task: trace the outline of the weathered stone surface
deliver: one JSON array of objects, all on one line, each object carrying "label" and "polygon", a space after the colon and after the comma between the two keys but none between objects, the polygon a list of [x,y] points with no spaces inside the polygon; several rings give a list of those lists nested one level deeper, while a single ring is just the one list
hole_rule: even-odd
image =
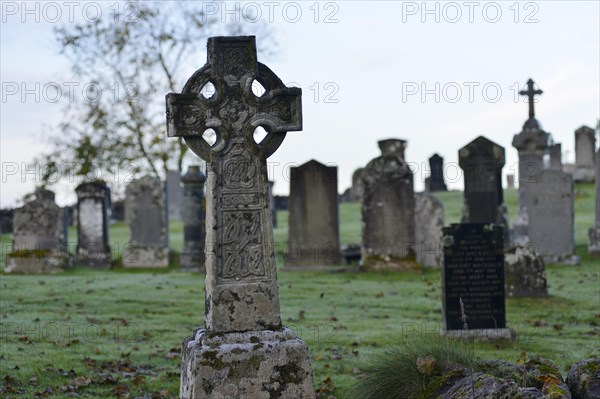
[{"label": "weathered stone surface", "polygon": [[187,173],[182,177],[182,181],[184,194],[184,214],[183,218],[184,230],[184,246],[180,256],[180,265],[182,269],[205,271],[204,249],[205,241],[205,217],[204,186],[206,179],[205,175],[200,171],[200,166],[196,165],[192,165],[188,169]]},{"label": "weathered stone surface", "polygon": [[544,263],[543,259],[536,253],[534,248],[526,246],[522,244],[516,244],[505,253],[505,283],[506,295],[510,297],[544,297],[548,295],[547,288],[547,282]]},{"label": "weathered stone surface", "polygon": [[580,361],[574,364],[569,370],[567,378],[567,384],[571,392],[573,399],[600,399],[600,358],[590,359]]},{"label": "weathered stone surface", "polygon": [[515,187],[515,178],[514,174],[509,174],[506,176],[507,188],[510,189],[514,189]]},{"label": "weathered stone surface", "polygon": [[518,394],[517,398],[520,399],[529,399],[544,398],[544,394],[540,390],[536,388],[528,387],[524,388],[520,387],[518,390]]},{"label": "weathered stone surface", "polygon": [[550,160],[549,169],[562,171],[563,167],[562,162],[562,147],[560,143],[555,143],[548,148],[548,151]]},{"label": "weathered stone surface", "polygon": [[467,398],[490,399],[514,399],[518,396],[519,390],[516,383],[512,381],[500,379],[483,373],[474,373],[473,375],[467,376],[460,380],[449,390],[438,398],[443,399],[462,399]]},{"label": "weathered stone surface", "polygon": [[[167,94],[167,132],[170,137],[183,136],[190,149],[207,162],[206,199],[206,294],[205,317],[206,331],[185,342],[183,351],[180,396],[185,399],[216,398],[314,398],[309,354],[305,344],[282,328],[281,323],[272,226],[269,204],[266,159],[276,151],[289,131],[302,130],[301,89],[288,87],[266,66],[257,62],[255,37],[215,37],[208,40],[208,62],[189,79],[181,94]],[[215,129],[217,140],[211,147],[201,136],[208,128]],[[267,91],[260,97],[255,97],[250,86],[256,78]],[[253,138],[254,130],[260,126],[265,128],[267,135],[258,145]],[[210,81],[217,90],[210,99],[202,96],[202,89]]]},{"label": "weathered stone surface", "polygon": [[275,398],[305,399],[314,398],[310,358],[307,345],[290,330],[285,328],[277,331],[257,331],[250,333],[237,333],[211,337],[205,329],[199,330],[182,344],[183,363],[180,394],[180,399],[205,398],[223,399],[236,398],[268,399]]},{"label": "weathered stone surface", "polygon": [[442,242],[444,222],[444,210],[443,205],[435,196],[425,193],[415,194],[415,249],[417,262],[425,266],[441,268],[443,265],[443,253]]},{"label": "weathered stone surface", "polygon": [[166,183],[168,214],[168,220],[182,220],[184,209],[184,204],[183,191],[181,183],[181,177],[179,171],[173,170],[168,170],[166,176]]},{"label": "weathered stone surface", "polygon": [[596,214],[595,223],[589,230],[588,234],[589,238],[588,245],[588,252],[591,253],[600,254],[600,147],[596,153],[596,163],[595,168],[596,172],[596,176],[595,213]]},{"label": "weathered stone surface", "polygon": [[406,140],[391,139],[378,142],[382,155],[370,161],[362,174],[363,184],[362,213],[362,234],[363,252],[362,261],[365,269],[376,270],[419,270],[414,249],[415,237],[415,208],[413,182],[413,174],[404,158]]},{"label": "weathered stone surface", "polygon": [[529,242],[528,233],[528,225],[529,221],[527,212],[528,208],[528,199],[527,195],[529,185],[538,183],[539,175],[544,168],[544,155],[547,151],[552,141],[551,135],[543,130],[539,122],[535,119],[534,106],[534,95],[542,94],[542,90],[534,90],[534,83],[530,78],[527,83],[528,89],[520,92],[520,94],[528,96],[529,102],[529,118],[524,124],[521,132],[517,134],[513,137],[512,144],[518,151],[519,157],[518,177],[519,185],[519,211],[513,224],[514,238],[514,242],[525,243]]},{"label": "weathered stone surface", "polygon": [[575,131],[575,156],[576,160],[575,167],[573,174],[574,181],[579,182],[593,182],[595,179],[594,167],[595,149],[596,143],[595,130],[587,126],[582,126]]},{"label": "weathered stone surface", "polygon": [[288,234],[288,241],[284,257],[285,269],[293,270],[297,268],[305,269],[314,266],[335,265],[340,263],[338,198],[337,189],[337,167],[324,165],[312,159],[303,165],[290,168],[290,194],[288,204],[289,209]]},{"label": "weathered stone surface", "polygon": [[126,217],[130,231],[130,242],[123,252],[123,266],[127,268],[142,267],[167,267],[169,263],[168,232],[168,224],[165,200],[165,186],[157,177],[146,176],[130,183],[126,189]]},{"label": "weathered stone surface", "polygon": [[277,210],[275,206],[275,201],[273,193],[273,187],[275,183],[274,181],[270,181],[268,182],[269,188],[269,207],[271,211],[271,216],[272,220],[273,228],[277,228]]},{"label": "weathered stone surface", "polygon": [[35,194],[35,198],[21,207],[14,210],[12,252],[6,255],[4,273],[32,274],[51,273],[63,271],[69,264],[69,256],[66,249],[67,235],[63,209],[54,203],[54,193],[47,190],[38,190]]},{"label": "weathered stone surface", "polygon": [[430,174],[428,182],[428,191],[433,192],[443,191],[447,191],[447,187],[444,180],[444,166],[443,157],[442,157],[436,153],[436,154],[429,158]]},{"label": "weathered stone surface", "polygon": [[350,189],[350,200],[356,202],[361,202],[363,193],[364,189],[363,186],[362,173],[364,172],[364,168],[358,168],[353,172],[352,177],[352,186]]},{"label": "weathered stone surface", "polygon": [[580,261],[574,254],[575,249],[574,226],[574,191],[572,178],[568,173],[552,170],[544,170],[538,174],[539,181],[535,184],[530,184],[528,188],[528,211],[529,223],[528,230],[529,242],[528,246],[534,247],[546,263],[555,263],[576,264]]},{"label": "weathered stone surface", "polygon": [[76,193],[78,198],[77,213],[78,239],[76,261],[80,265],[97,268],[106,268],[110,267],[111,259],[111,252],[109,244],[108,225],[108,210],[110,206],[110,190],[104,182],[81,183],[76,189]]},{"label": "weathered stone surface", "polygon": [[539,389],[545,395],[544,398],[571,399],[571,394],[557,366],[551,360],[536,356],[526,360],[522,365],[523,369],[523,377],[520,385],[527,387],[531,387]]}]

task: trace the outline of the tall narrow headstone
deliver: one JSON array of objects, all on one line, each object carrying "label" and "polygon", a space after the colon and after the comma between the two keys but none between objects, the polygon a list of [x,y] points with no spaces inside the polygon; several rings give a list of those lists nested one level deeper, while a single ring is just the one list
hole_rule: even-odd
[{"label": "tall narrow headstone", "polygon": [[127,268],[140,267],[167,267],[169,263],[168,232],[168,223],[165,199],[165,185],[157,177],[145,176],[130,183],[126,189],[126,198],[125,211],[130,233],[130,240],[123,254],[123,266]]},{"label": "tall narrow headstone", "polygon": [[205,217],[204,188],[206,177],[201,171],[199,165],[193,165],[188,168],[187,173],[182,177],[182,181],[184,194],[184,215],[183,219],[184,231],[184,246],[180,256],[180,264],[182,269],[205,271],[205,259],[204,253],[205,239]]},{"label": "tall narrow headstone", "polygon": [[527,83],[527,90],[522,90],[519,94],[528,97],[529,111],[529,117],[523,126],[522,131],[513,137],[512,144],[518,151],[518,157],[519,209],[515,220],[513,224],[514,236],[514,242],[524,243],[528,243],[528,216],[527,212],[528,206],[528,193],[530,185],[535,185],[539,180],[539,175],[544,168],[544,154],[546,153],[551,141],[551,135],[543,130],[540,124],[535,117],[534,107],[535,99],[535,95],[543,94],[542,90],[533,89],[535,84],[531,78]]},{"label": "tall narrow headstone", "polygon": [[565,172],[550,170],[544,170],[539,175],[538,183],[530,186],[528,211],[529,217],[529,244],[534,247],[546,263],[556,263],[577,264],[580,259],[575,255],[574,220],[574,190],[572,176]]},{"label": "tall narrow headstone", "polygon": [[441,268],[443,265],[442,234],[442,230],[444,226],[444,211],[443,204],[435,196],[425,193],[415,194],[415,245],[416,259],[420,264],[431,267]]},{"label": "tall narrow headstone", "polygon": [[514,189],[515,187],[515,178],[514,174],[509,174],[506,176],[507,188],[508,189]]},{"label": "tall narrow headstone", "polygon": [[166,175],[167,207],[168,205],[168,216],[169,220],[181,220],[183,215],[183,190],[181,186],[181,177],[179,171],[173,170],[169,170]]},{"label": "tall narrow headstone", "polygon": [[111,250],[109,244],[109,239],[108,226],[109,218],[108,211],[110,207],[110,188],[103,182],[91,182],[80,184],[76,189],[78,201],[77,210],[78,242],[77,246],[76,263],[95,268],[106,268],[110,267],[111,259]]},{"label": "tall narrow headstone", "polygon": [[562,148],[561,143],[556,143],[549,147],[549,154],[550,162],[549,169],[554,170],[562,171],[563,167],[562,162]]},{"label": "tall narrow headstone", "polygon": [[365,168],[358,168],[353,172],[352,177],[352,186],[350,190],[350,197],[351,201],[357,202],[361,201],[364,189],[362,184],[363,182],[362,178],[362,174]]},{"label": "tall narrow headstone", "polygon": [[14,211],[12,252],[6,255],[4,273],[31,274],[61,272],[69,263],[69,257],[67,251],[67,231],[64,221],[64,211],[54,201],[54,193],[48,190],[40,189],[35,192],[35,198]]},{"label": "tall narrow headstone", "polygon": [[428,182],[428,191],[433,192],[443,191],[447,191],[447,187],[444,180],[444,166],[443,157],[442,157],[436,153],[436,154],[429,158],[430,174]]},{"label": "tall narrow headstone", "polygon": [[274,229],[275,228],[277,227],[277,210],[275,206],[275,201],[274,197],[273,192],[274,181],[270,181],[268,182],[269,186],[269,207],[271,211],[272,221]]},{"label": "tall narrow headstone", "polygon": [[596,188],[595,199],[595,225],[589,229],[589,233],[588,252],[593,253],[600,254],[600,148],[596,151],[595,170],[596,174],[595,183]]},{"label": "tall narrow headstone", "polygon": [[[216,37],[208,39],[208,63],[194,73],[183,88],[182,94],[167,94],[167,132],[170,137],[184,137],[187,145],[207,163],[205,327],[183,342],[180,399],[214,398],[315,398],[308,346],[281,323],[272,225],[269,207],[266,159],[281,145],[287,132],[302,130],[301,93],[300,88],[289,88],[265,65],[257,62],[255,37]],[[211,146],[201,136],[210,127],[217,132],[217,141]],[[260,125],[267,131],[267,136],[257,145],[253,139],[254,130]],[[255,79],[267,90],[261,97],[254,96],[251,85]],[[209,99],[202,96],[202,89],[210,81],[217,90]]]},{"label": "tall narrow headstone", "polygon": [[339,227],[337,181],[337,167],[324,165],[314,160],[312,160],[300,166],[290,168],[290,192],[288,204],[289,211],[288,234],[288,241],[284,259],[286,269],[294,270],[331,265],[336,265],[340,263]]},{"label": "tall narrow headstone", "polygon": [[512,338],[512,333],[506,326],[504,274],[504,257],[503,228],[492,224],[474,223],[454,224],[444,229],[443,245],[444,249],[443,292],[444,327],[442,331],[443,335],[459,337],[472,337],[484,339]]},{"label": "tall narrow headstone", "polygon": [[575,182],[593,182],[595,178],[594,166],[595,148],[596,143],[595,130],[587,126],[582,126],[575,131],[575,153],[576,161],[573,175]]},{"label": "tall narrow headstone", "polygon": [[507,224],[504,220],[505,216],[505,210],[502,185],[502,169],[505,163],[505,152],[504,148],[484,137],[480,136],[459,150],[458,154],[459,160],[459,165],[463,171],[464,181],[464,203],[462,219],[462,223],[496,223],[506,228]]},{"label": "tall narrow headstone", "polygon": [[418,268],[414,246],[415,242],[415,204],[413,184],[413,174],[404,157],[407,142],[404,140],[390,139],[377,142],[382,155],[370,161],[362,174],[363,182],[362,215],[362,258],[363,266],[367,269],[414,270]]}]

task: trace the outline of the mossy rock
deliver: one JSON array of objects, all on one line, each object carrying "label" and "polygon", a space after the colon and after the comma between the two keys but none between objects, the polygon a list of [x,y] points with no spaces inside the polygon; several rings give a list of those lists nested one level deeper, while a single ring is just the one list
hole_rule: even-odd
[{"label": "mossy rock", "polygon": [[437,397],[440,399],[470,399],[474,398],[489,399],[519,399],[519,389],[517,385],[514,381],[506,379],[501,379],[478,371],[471,376],[467,376],[458,381],[454,386],[445,393]]},{"label": "mossy rock", "polygon": [[600,359],[588,359],[575,363],[568,372],[567,380],[567,384],[572,393],[573,399],[600,399]]}]

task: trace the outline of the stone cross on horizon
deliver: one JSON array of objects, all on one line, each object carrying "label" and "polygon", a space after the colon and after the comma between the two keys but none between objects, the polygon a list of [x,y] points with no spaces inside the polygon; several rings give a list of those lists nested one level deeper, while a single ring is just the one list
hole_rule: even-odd
[{"label": "stone cross on horizon", "polygon": [[[207,162],[206,203],[206,301],[205,320],[207,330],[218,333],[281,329],[272,226],[269,204],[266,159],[278,149],[288,131],[302,130],[301,89],[288,87],[266,66],[257,61],[255,36],[240,36],[235,37],[214,37],[208,39],[208,62],[191,76],[180,94],[171,93],[166,96],[167,110],[167,131],[169,137],[183,137],[191,150]],[[212,146],[201,137],[208,128],[216,132],[217,140]],[[260,126],[267,130],[267,135],[259,144],[254,141],[254,130]],[[256,80],[266,89],[260,98],[252,93],[252,83]],[[215,93],[209,98],[203,97],[202,90],[210,81],[215,88]]]},{"label": "stone cross on horizon", "polygon": [[523,90],[519,91],[520,95],[528,97],[529,111],[529,118],[531,119],[535,117],[534,108],[534,103],[535,101],[534,96],[543,94],[543,91],[539,89],[535,91],[534,86],[535,82],[530,78],[527,82],[527,90]]}]

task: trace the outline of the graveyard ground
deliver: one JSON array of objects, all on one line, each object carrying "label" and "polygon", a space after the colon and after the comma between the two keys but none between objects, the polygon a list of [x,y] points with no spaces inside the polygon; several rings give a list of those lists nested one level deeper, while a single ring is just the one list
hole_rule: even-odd
[{"label": "graveyard ground", "polygon": [[[79,269],[52,276],[0,275],[0,386],[10,398],[52,397],[176,398],[178,393],[180,356],[179,346],[183,338],[203,323],[203,278],[198,274],[182,273],[174,267],[164,271],[132,270],[94,271]],[[440,271],[428,269],[422,274],[345,273],[336,274],[279,272],[282,319],[308,343],[311,352],[315,385],[326,398],[330,393],[342,399],[354,381],[357,370],[375,352],[416,334],[436,334],[441,323]],[[553,359],[563,372],[575,361],[600,353],[600,259],[586,255],[587,230],[593,222],[593,185],[577,185],[575,202],[577,254],[582,257],[581,267],[546,265],[550,297],[543,299],[507,299],[507,322],[518,334],[516,341],[474,345],[475,357],[502,358],[514,361],[523,356],[537,354]],[[340,209],[342,243],[360,243],[360,205],[347,202]],[[462,191],[438,194],[446,209],[446,224],[459,221]],[[278,212],[279,225],[275,230],[278,266],[282,265],[281,253],[287,236],[287,213]],[[125,224],[114,224],[110,230],[111,242],[125,245],[129,233]],[[170,227],[171,247],[182,248],[182,223],[172,223]],[[515,189],[505,193],[511,221],[515,216],[517,196]],[[2,238],[3,253],[9,250],[11,237],[5,234]],[[71,241],[77,235],[71,230]]]}]

